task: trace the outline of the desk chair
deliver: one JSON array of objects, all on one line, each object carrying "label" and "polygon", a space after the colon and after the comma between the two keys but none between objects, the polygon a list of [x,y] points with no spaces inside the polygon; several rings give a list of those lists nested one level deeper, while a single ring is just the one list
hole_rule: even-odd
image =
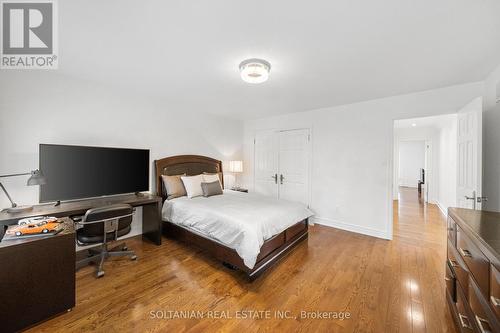
[{"label": "desk chair", "polygon": [[96,272],[96,277],[101,277],[104,275],[103,266],[106,259],[113,256],[129,256],[134,261],[137,257],[134,251],[128,251],[124,242],[108,250],[108,242],[116,241],[118,237],[124,236],[130,232],[133,212],[133,208],[129,205],[125,204],[117,204],[104,207],[89,209],[80,221],[76,223],[77,228],[80,226],[76,233],[76,241],[78,245],[83,246],[97,244],[102,244],[100,248],[92,248],[88,250],[88,257],[76,262],[76,270],[92,262],[99,263]]}]

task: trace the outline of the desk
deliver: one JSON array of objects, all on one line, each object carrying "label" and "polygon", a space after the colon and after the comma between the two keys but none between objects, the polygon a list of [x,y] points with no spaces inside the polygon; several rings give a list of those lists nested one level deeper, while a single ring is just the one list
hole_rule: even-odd
[{"label": "desk", "polygon": [[0,284],[0,331],[5,332],[13,332],[24,329],[39,322],[61,313],[65,312],[75,306],[75,234],[73,221],[68,218],[63,218],[64,230],[53,236],[14,239],[0,242],[0,261],[1,265]]},{"label": "desk", "polygon": [[0,212],[0,227],[4,228],[5,225],[9,225],[16,224],[19,219],[34,216],[52,216],[59,217],[83,215],[89,209],[114,204],[129,204],[134,207],[143,206],[142,227],[143,238],[147,239],[161,246],[161,211],[162,201],[161,197],[150,194],[141,194],[139,195],[131,194],[126,195],[112,196],[93,199],[65,202],[61,203],[58,207],[53,204],[43,204],[35,206],[31,211],[16,213],[12,214],[4,212]]}]

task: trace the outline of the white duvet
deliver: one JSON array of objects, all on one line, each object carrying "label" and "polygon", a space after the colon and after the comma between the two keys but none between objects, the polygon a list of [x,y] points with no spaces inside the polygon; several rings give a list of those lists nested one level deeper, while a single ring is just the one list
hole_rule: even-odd
[{"label": "white duvet", "polygon": [[283,231],[287,228],[313,215],[305,205],[272,198],[257,194],[240,192],[228,190],[224,190],[224,194],[210,197],[196,197],[191,199],[183,197],[165,201],[162,211],[162,219],[193,230],[203,235],[219,242],[237,251],[247,267],[253,269],[261,247],[264,241]]}]

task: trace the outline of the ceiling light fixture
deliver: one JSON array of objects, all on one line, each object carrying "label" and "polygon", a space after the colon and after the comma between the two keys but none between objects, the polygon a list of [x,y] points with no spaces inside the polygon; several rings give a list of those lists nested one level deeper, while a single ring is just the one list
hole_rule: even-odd
[{"label": "ceiling light fixture", "polygon": [[413,124],[410,126],[415,127],[418,125],[416,123],[411,123]]},{"label": "ceiling light fixture", "polygon": [[242,80],[248,83],[256,84],[261,83],[267,81],[271,67],[270,63],[264,60],[260,59],[252,58],[254,59],[248,59],[241,62],[239,66],[241,76]]}]

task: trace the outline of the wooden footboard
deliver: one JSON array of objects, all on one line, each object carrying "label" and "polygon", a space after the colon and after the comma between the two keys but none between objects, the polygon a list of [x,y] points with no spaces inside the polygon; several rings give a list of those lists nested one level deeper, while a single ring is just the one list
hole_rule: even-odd
[{"label": "wooden footboard", "polygon": [[308,220],[306,219],[288,228],[279,234],[264,242],[258,255],[256,264],[252,270],[244,265],[243,261],[235,250],[191,231],[169,222],[163,222],[163,231],[166,236],[175,239],[180,240],[193,245],[203,250],[224,263],[229,264],[246,273],[250,279],[254,279],[261,274],[289,252],[296,245],[308,237]]}]

